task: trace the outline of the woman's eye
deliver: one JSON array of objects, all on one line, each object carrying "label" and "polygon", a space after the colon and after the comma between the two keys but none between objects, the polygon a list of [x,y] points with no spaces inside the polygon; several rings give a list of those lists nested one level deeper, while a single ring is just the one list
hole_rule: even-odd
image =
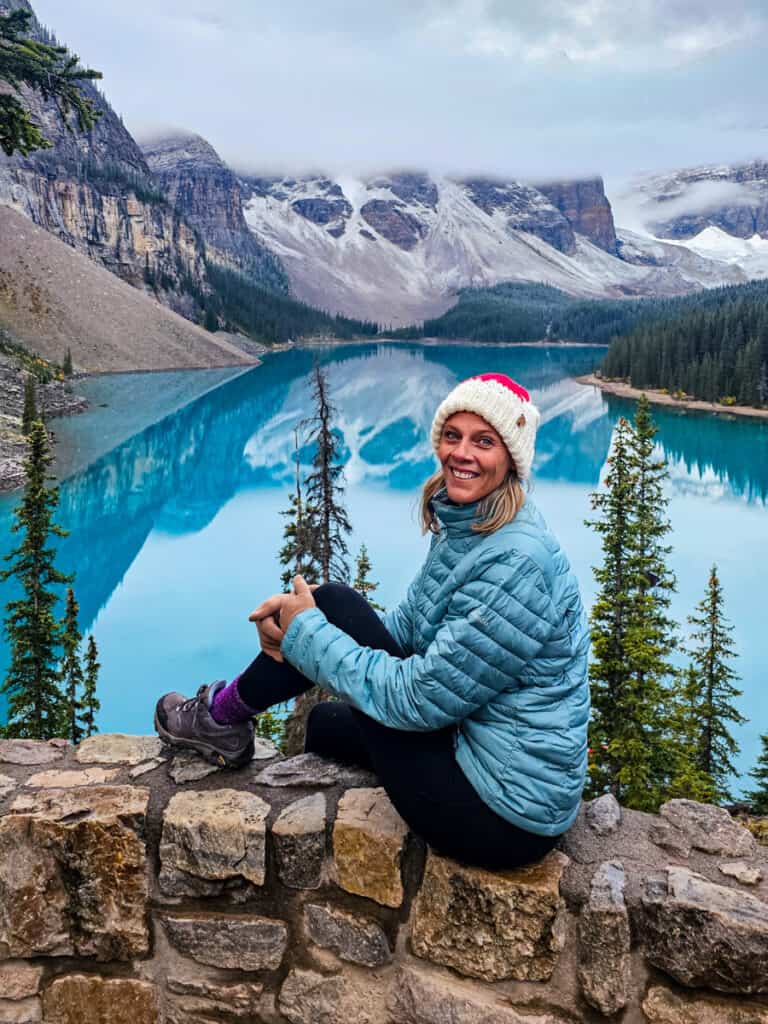
[{"label": "woman's eye", "polygon": [[487,437],[483,437],[478,440],[479,444],[484,447],[488,447],[492,446],[493,442],[491,438]]}]

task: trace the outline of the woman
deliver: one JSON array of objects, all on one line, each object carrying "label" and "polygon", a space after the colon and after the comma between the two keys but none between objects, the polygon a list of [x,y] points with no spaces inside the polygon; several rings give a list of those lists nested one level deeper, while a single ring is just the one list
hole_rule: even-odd
[{"label": "woman", "polygon": [[168,743],[189,747],[234,766],[251,757],[254,714],[307,690],[314,682],[341,699],[316,705],[308,722],[306,750],[373,769],[403,819],[437,851],[469,864],[493,869],[510,868],[542,857],[576,818],[586,770],[586,732],[589,707],[586,622],[576,582],[565,556],[520,484],[529,477],[539,416],[526,390],[503,374],[484,374],[461,382],[437,408],[431,438],[441,467],[425,486],[422,498],[422,524],[433,536],[429,554],[403,602],[380,620],[365,600],[344,585],[326,584],[313,591],[297,576],[293,593],[271,597],[253,612],[263,651],[237,680],[201,688],[193,699],[170,693],[157,702],[156,727]]}]

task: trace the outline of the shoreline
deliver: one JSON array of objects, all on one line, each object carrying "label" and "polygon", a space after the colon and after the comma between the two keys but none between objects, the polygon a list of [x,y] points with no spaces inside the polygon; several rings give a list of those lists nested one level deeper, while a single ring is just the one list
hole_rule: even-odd
[{"label": "shoreline", "polygon": [[621,381],[603,379],[591,374],[573,378],[581,385],[596,387],[605,392],[620,398],[637,399],[644,393],[652,404],[691,411],[712,413],[718,415],[733,415],[745,418],[768,419],[768,409],[761,409],[753,407],[736,405],[728,406],[697,399],[677,399],[657,389],[645,388],[635,388]]}]

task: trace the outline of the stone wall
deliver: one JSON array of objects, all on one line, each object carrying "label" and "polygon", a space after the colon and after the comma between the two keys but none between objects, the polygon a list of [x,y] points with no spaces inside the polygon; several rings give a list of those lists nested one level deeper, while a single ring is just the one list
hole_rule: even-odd
[{"label": "stone wall", "polygon": [[633,1024],[768,1024],[768,850],[722,809],[679,800],[666,804],[657,816],[621,810],[610,796],[586,805],[559,849],[529,868],[497,873],[466,868],[427,850],[407,829],[372,776],[306,755],[286,760],[261,741],[252,764],[237,772],[221,771],[189,754],[173,755],[153,737],[102,736],[70,749],[65,742],[0,741],[0,1021],[18,1024],[246,1024],[569,1024],[617,1019]]}]

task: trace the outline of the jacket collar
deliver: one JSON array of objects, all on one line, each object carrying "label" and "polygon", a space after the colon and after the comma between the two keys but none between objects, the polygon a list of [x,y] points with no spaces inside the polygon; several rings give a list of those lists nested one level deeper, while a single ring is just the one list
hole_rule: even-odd
[{"label": "jacket collar", "polygon": [[448,501],[446,490],[441,490],[431,501],[431,508],[449,537],[472,536],[477,536],[477,531],[472,530],[472,525],[477,522],[480,502],[464,504],[458,504]]}]

